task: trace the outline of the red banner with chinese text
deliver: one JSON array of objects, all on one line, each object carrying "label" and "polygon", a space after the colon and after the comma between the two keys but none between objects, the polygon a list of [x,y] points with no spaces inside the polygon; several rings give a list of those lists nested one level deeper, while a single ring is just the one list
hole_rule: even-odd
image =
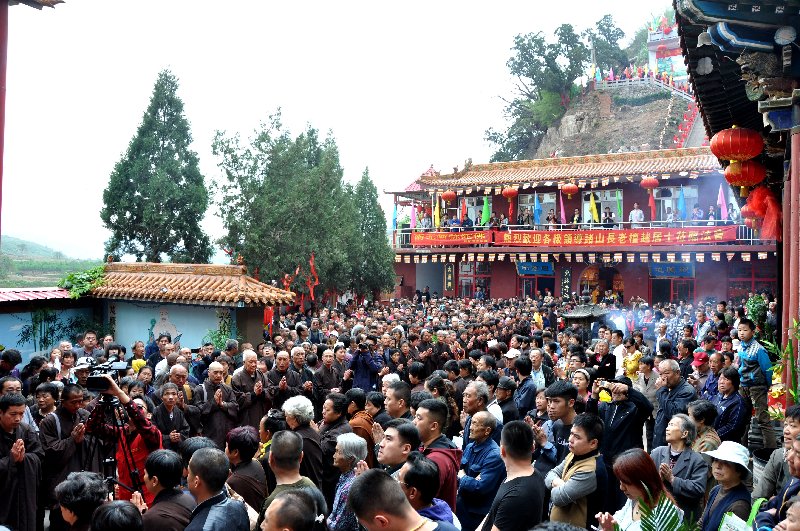
[{"label": "red banner with chinese text", "polygon": [[683,228],[600,230],[538,231],[501,231],[493,233],[495,246],[549,246],[572,247],[622,247],[635,245],[648,246],[658,246],[688,244],[709,244],[737,240],[737,226],[721,226],[719,227],[687,227]]},{"label": "red banner with chinese text", "polygon": [[492,242],[492,231],[471,231],[467,232],[415,232],[411,233],[411,246],[442,246],[473,245],[488,244]]}]

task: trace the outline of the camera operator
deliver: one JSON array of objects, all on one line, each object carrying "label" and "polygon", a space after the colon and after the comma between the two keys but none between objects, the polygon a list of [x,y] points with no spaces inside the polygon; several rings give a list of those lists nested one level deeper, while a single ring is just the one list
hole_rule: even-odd
[{"label": "camera operator", "polygon": [[377,337],[372,335],[365,337],[362,333],[359,337],[358,346],[353,355],[350,365],[352,371],[353,387],[359,388],[367,392],[376,390],[378,374],[383,367],[383,358],[381,353],[377,351]]},{"label": "camera operator", "polygon": [[[94,435],[104,440],[117,443],[115,456],[117,464],[118,479],[121,484],[136,490],[142,491],[147,505],[152,504],[154,495],[142,487],[144,476],[144,468],[147,457],[153,451],[162,448],[162,436],[158,428],[150,422],[152,403],[147,397],[138,397],[132,400],[109,375],[105,374],[100,377],[108,380],[108,388],[102,391],[102,394],[118,398],[120,407],[112,400],[99,400],[86,422],[86,433]],[[133,492],[121,487],[118,491],[118,499],[130,500]],[[107,422],[107,416],[115,417],[118,424],[114,425]]]}]

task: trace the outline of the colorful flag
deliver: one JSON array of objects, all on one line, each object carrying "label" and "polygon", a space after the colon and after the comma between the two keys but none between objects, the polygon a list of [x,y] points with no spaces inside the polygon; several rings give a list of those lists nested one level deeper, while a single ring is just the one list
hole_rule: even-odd
[{"label": "colorful flag", "polygon": [[440,207],[438,197],[435,201],[435,204],[433,218],[433,224],[434,228],[436,228],[440,227]]},{"label": "colorful flag", "polygon": [[624,221],[623,212],[622,198],[621,195],[620,190],[616,190],[616,202],[618,218],[620,221]]},{"label": "colorful flag", "polygon": [[559,191],[560,205],[560,222],[562,225],[566,225],[567,221],[566,220],[565,209],[563,201],[563,195],[561,191]]},{"label": "colorful flag", "polygon": [[595,81],[600,82],[602,81],[602,77],[601,70],[600,68],[596,68],[594,75],[594,77]]},{"label": "colorful flag", "polygon": [[491,215],[488,196],[484,195],[484,201],[481,219],[481,225],[485,225],[489,222]]},{"label": "colorful flag", "polygon": [[397,230],[397,204],[395,201],[394,205],[392,222],[393,230]]},{"label": "colorful flag", "polygon": [[462,197],[460,218],[462,222],[467,218],[468,214],[466,202],[466,198]]},{"label": "colorful flag", "polygon": [[717,205],[719,206],[719,211],[720,215],[719,220],[727,220],[728,216],[727,201],[726,203],[725,195],[723,190],[723,186],[720,184],[717,201]]},{"label": "colorful flag", "polygon": [[534,196],[534,200],[533,215],[535,225],[539,225],[542,211],[542,207],[538,197],[538,193],[535,192]]},{"label": "colorful flag", "polygon": [[600,221],[596,203],[594,197],[595,194],[592,192],[590,192],[590,211],[592,218],[595,223],[599,223]]},{"label": "colorful flag", "polygon": [[686,203],[683,186],[681,186],[681,189],[677,204],[678,215],[680,220],[686,220],[687,216]]},{"label": "colorful flag", "polygon": [[410,228],[414,229],[416,226],[416,220],[417,216],[416,205],[412,205],[410,220]]},{"label": "colorful flag", "polygon": [[613,67],[611,67],[609,71],[609,79],[610,81],[614,81],[614,74]]}]

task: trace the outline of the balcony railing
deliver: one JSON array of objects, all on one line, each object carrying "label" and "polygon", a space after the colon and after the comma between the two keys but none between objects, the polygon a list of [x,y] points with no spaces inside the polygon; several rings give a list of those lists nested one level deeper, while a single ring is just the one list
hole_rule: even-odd
[{"label": "balcony railing", "polygon": [[710,224],[706,221],[647,221],[640,223],[620,222],[611,224],[591,223],[583,224],[511,225],[506,229],[491,230],[484,227],[464,229],[460,227],[442,230],[404,228],[393,231],[392,242],[395,249],[458,247],[550,246],[570,248],[575,250],[585,246],[633,247],[646,246],[736,244],[741,245],[768,245],[775,241],[762,239],[758,231],[741,224]]}]

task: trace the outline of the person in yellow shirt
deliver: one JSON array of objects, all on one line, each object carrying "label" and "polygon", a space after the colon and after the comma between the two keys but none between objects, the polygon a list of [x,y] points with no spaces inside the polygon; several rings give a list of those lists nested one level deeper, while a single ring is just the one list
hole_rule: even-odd
[{"label": "person in yellow shirt", "polygon": [[637,372],[639,369],[639,361],[643,356],[641,352],[637,350],[635,340],[630,336],[622,342],[626,353],[623,359],[623,369],[625,376],[634,380],[637,376]]}]

